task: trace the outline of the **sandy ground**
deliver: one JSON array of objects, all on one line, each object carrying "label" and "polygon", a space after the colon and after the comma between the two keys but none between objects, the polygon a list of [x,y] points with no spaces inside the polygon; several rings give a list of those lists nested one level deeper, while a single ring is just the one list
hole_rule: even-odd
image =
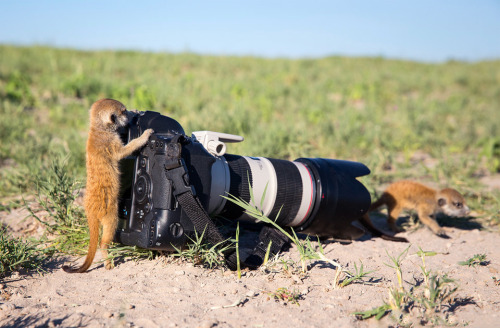
[{"label": "sandy ground", "polygon": [[[373,318],[361,322],[352,312],[369,310],[382,304],[388,297],[388,289],[397,285],[395,270],[387,266],[391,261],[388,255],[398,256],[409,244],[391,242],[365,235],[361,240],[348,243],[329,241],[325,244],[325,253],[328,258],[338,261],[350,271],[354,271],[354,263],[363,263],[365,271],[377,270],[363,283],[354,283],[342,288],[334,287],[335,268],[320,262],[313,262],[305,275],[296,270],[285,270],[281,260],[266,270],[244,272],[240,281],[234,272],[197,267],[187,263],[173,262],[164,257],[136,262],[129,260],[120,261],[113,270],[105,270],[102,263],[95,263],[86,274],[67,274],[60,269],[64,258],[53,259],[44,275],[16,273],[0,281],[0,327],[205,327],[379,327],[398,326],[396,321],[388,315],[379,321]],[[438,252],[435,256],[426,258],[426,267],[436,273],[447,274],[457,282],[459,287],[451,306],[445,306],[435,317],[444,318],[460,327],[497,327],[500,320],[500,285],[492,277],[500,278],[500,240],[498,231],[478,230],[474,223],[462,228],[449,224],[445,228],[451,239],[443,239],[435,236],[426,227],[400,234],[409,238],[411,248],[402,262],[403,276],[407,290],[422,281],[421,260],[416,254],[419,246],[424,250]],[[25,214],[21,209],[7,213],[0,213],[0,219],[12,232],[18,233],[30,226],[29,220],[21,222]],[[271,294],[282,287],[301,295],[298,304],[275,300]],[[457,262],[466,260],[476,254],[486,254],[487,265],[473,267],[461,266]],[[283,262],[288,259],[298,260],[298,251],[293,247],[281,257]],[[419,326],[416,316],[408,315],[405,320]],[[375,224],[383,227],[385,223],[381,218],[374,217]]]}]

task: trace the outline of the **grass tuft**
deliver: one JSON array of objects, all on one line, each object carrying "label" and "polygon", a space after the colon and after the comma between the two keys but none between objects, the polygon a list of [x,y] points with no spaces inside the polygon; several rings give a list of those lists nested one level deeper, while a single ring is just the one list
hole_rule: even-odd
[{"label": "grass tuft", "polygon": [[39,175],[36,182],[36,186],[35,203],[31,203],[25,202],[25,208],[29,211],[30,215],[46,227],[47,232],[46,241],[52,245],[59,252],[67,254],[85,254],[88,241],[88,230],[84,213],[82,207],[75,204],[75,201],[79,194],[81,187],[81,183],[75,180],[68,170],[67,163],[67,159],[56,157],[44,171],[45,175]]},{"label": "grass tuft", "polygon": [[[374,317],[379,320],[385,316],[390,314],[392,319],[402,326],[424,325],[427,323],[443,325],[450,325],[448,318],[455,308],[459,306],[464,301],[455,297],[458,287],[457,283],[446,274],[440,275],[432,272],[426,268],[425,261],[425,257],[437,254],[431,251],[424,251],[420,248],[417,254],[422,260],[421,270],[424,277],[424,283],[420,286],[417,284],[409,289],[405,288],[402,277],[402,262],[409,249],[407,248],[396,257],[388,255],[393,264],[389,266],[395,269],[398,283],[396,287],[392,287],[388,289],[388,296],[382,305],[369,310],[355,312],[354,315],[360,320],[365,320]],[[473,301],[467,300],[468,304]]]},{"label": "grass tuft", "polygon": [[233,246],[225,240],[213,245],[208,244],[203,242],[203,238],[205,231],[201,235],[196,232],[194,238],[189,238],[190,240],[184,248],[180,248],[173,246],[176,251],[172,256],[184,259],[196,265],[201,265],[210,268],[218,268],[224,266],[224,252]]},{"label": "grass tuft", "polygon": [[302,297],[301,293],[295,290],[291,291],[291,290],[285,287],[281,287],[276,290],[276,291],[268,293],[269,297],[277,301],[282,301],[285,305],[289,303],[294,304],[298,306],[300,306],[299,302],[302,298]]},{"label": "grass tuft", "polygon": [[489,263],[490,262],[486,260],[486,254],[475,254],[474,256],[465,261],[462,261],[458,262],[459,265],[471,267],[479,266],[487,266]]},{"label": "grass tuft", "polygon": [[43,248],[43,246],[36,242],[27,241],[20,238],[13,237],[7,233],[6,229],[2,228],[0,231],[0,278],[9,275],[11,272],[21,270],[21,269],[32,270],[39,272],[43,271],[42,266],[45,261],[52,255],[53,250],[49,248]]}]

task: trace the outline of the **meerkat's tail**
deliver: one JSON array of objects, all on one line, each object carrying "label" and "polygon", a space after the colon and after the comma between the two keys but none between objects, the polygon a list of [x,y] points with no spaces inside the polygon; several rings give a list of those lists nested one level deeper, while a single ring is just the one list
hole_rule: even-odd
[{"label": "meerkat's tail", "polygon": [[88,252],[85,260],[81,267],[77,268],[73,268],[69,266],[64,265],[62,268],[65,272],[70,273],[82,273],[86,271],[91,265],[93,261],[98,247],[99,231],[99,224],[95,224],[95,226],[90,226],[89,228],[90,238]]},{"label": "meerkat's tail", "polygon": [[409,242],[406,238],[402,237],[397,237],[389,235],[381,231],[374,226],[369,217],[368,213],[367,213],[357,220],[359,220],[359,221],[373,236],[382,238],[382,239],[391,241],[400,242]]}]

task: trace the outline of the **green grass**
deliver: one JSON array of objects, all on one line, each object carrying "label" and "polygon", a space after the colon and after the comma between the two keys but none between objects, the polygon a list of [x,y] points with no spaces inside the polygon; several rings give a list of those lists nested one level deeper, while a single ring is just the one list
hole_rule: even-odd
[{"label": "green grass", "polygon": [[43,264],[55,250],[45,247],[36,241],[28,241],[22,238],[11,236],[4,228],[0,228],[0,278],[9,275],[11,272],[21,270],[34,270],[39,272],[43,271]]},{"label": "green grass", "polygon": [[[499,222],[496,206],[500,195],[482,190],[477,178],[480,174],[499,171],[500,95],[500,60],[475,63],[448,62],[441,64],[428,64],[379,58],[359,58],[333,57],[299,60],[201,56],[193,54],[173,54],[120,51],[89,52],[41,47],[20,47],[0,45],[0,116],[10,118],[0,121],[0,196],[32,191],[35,178],[56,153],[68,155],[68,166],[82,182],[85,174],[84,164],[88,109],[95,100],[104,97],[116,98],[131,108],[158,111],[179,121],[188,133],[197,130],[210,130],[239,134],[245,137],[245,142],[229,146],[229,152],[244,155],[292,159],[299,157],[326,157],[361,161],[370,167],[372,174],[362,179],[372,191],[381,183],[406,178],[430,181],[469,192],[485,220]],[[436,165],[427,167],[414,156],[419,151],[435,161]]]},{"label": "green grass", "polygon": [[[360,179],[374,195],[382,184],[404,178],[453,187],[464,193],[482,226],[497,229],[500,222],[500,192],[487,190],[479,183],[480,178],[500,171],[500,61],[485,61],[476,63],[450,62],[435,64],[377,58],[330,57],[318,59],[268,59],[249,57],[202,56],[189,53],[178,54],[111,51],[90,52],[34,46],[26,47],[0,45],[0,208],[8,210],[12,197],[36,195],[39,206],[48,208],[50,217],[61,221],[46,222],[51,233],[69,237],[56,245],[63,252],[82,254],[86,251],[86,223],[80,208],[72,204],[77,189],[84,186],[77,181],[85,181],[85,147],[88,125],[88,108],[98,98],[109,97],[121,100],[129,109],[154,110],[178,120],[187,133],[198,130],[210,130],[243,135],[246,141],[228,146],[230,153],[253,156],[263,156],[292,160],[299,157],[322,157],[361,161],[371,169],[372,174]],[[53,162],[63,157],[66,174],[47,181],[54,172]],[[50,193],[54,186],[66,199]],[[76,235],[65,232],[60,229],[76,229]],[[304,252],[302,267],[307,257]]]}]

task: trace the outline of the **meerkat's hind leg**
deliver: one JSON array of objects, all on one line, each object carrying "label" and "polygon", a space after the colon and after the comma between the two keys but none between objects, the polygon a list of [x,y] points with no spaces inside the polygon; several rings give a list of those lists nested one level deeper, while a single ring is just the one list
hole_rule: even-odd
[{"label": "meerkat's hind leg", "polygon": [[382,231],[375,227],[370,218],[368,213],[364,215],[359,219],[358,220],[373,236],[382,238],[382,239],[391,241],[400,242],[409,242],[406,238],[402,237],[397,237],[388,235]]},{"label": "meerkat's hind leg", "polygon": [[399,217],[400,214],[403,209],[402,207],[398,206],[395,204],[388,204],[388,224],[391,229],[395,232],[401,232],[404,230],[398,226],[397,226],[396,222]]},{"label": "meerkat's hind leg", "polygon": [[105,261],[105,268],[109,270],[113,268],[114,264],[112,259],[108,257],[108,249],[112,241],[113,241],[117,226],[118,218],[116,215],[107,216],[105,221],[103,221],[103,225],[101,241],[100,246],[103,258]]}]

